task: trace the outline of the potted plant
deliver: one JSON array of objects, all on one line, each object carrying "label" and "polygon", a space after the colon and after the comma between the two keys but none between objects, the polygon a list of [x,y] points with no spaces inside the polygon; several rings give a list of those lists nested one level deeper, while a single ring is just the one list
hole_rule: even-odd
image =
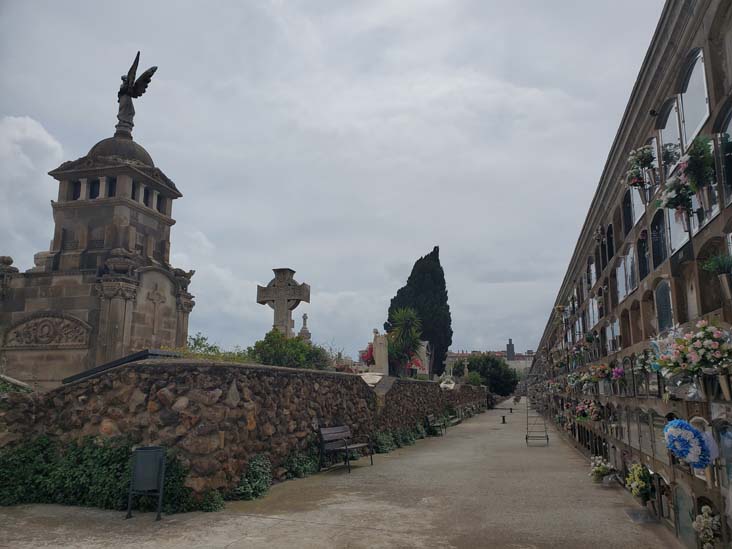
[{"label": "potted plant", "polygon": [[721,388],[725,400],[732,400],[732,393],[730,389],[728,370],[732,360],[732,346],[729,342],[732,338],[729,332],[714,325],[705,320],[700,320],[695,325],[695,329],[689,330],[682,335],[678,333],[672,335],[662,342],[664,349],[659,357],[658,362],[665,377],[682,376],[696,378],[702,381],[699,389],[706,392],[709,397],[714,395],[704,383],[705,377],[707,382],[716,377]]},{"label": "potted plant", "polygon": [[611,378],[613,382],[614,389],[615,395],[620,395],[622,389],[625,385],[625,372],[623,366],[614,366],[611,371]]},{"label": "potted plant", "polygon": [[614,472],[612,465],[601,456],[592,456],[590,462],[591,469],[589,475],[595,483],[601,483],[606,476]]},{"label": "potted plant", "polygon": [[625,484],[634,496],[640,499],[644,505],[651,499],[653,492],[652,480],[651,475],[647,468],[643,465],[635,462],[630,468],[629,472],[626,478]]},{"label": "potted plant", "polygon": [[704,505],[701,509],[701,514],[697,515],[692,524],[693,528],[696,532],[703,549],[714,549],[718,540],[720,540],[721,530],[721,523],[719,515],[713,515],[711,507]]},{"label": "potted plant", "polygon": [[717,275],[726,301],[732,301],[732,256],[720,254],[712,257],[708,259],[702,264],[702,268]]}]

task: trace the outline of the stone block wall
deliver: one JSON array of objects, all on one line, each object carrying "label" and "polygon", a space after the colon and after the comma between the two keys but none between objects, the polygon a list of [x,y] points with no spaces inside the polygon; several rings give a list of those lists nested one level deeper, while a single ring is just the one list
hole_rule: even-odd
[{"label": "stone block wall", "polygon": [[485,403],[485,392],[473,387],[444,391],[435,383],[391,378],[389,384],[373,390],[357,375],[256,365],[238,365],[174,359],[138,362],[113,369],[91,378],[60,387],[47,393],[11,393],[0,395],[0,447],[41,434],[67,439],[77,439],[86,435],[109,437],[124,435],[142,445],[159,445],[176,449],[185,465],[191,467],[187,484],[197,492],[214,488],[225,490],[234,487],[250,459],[257,454],[266,454],[273,463],[276,478],[284,478],[283,462],[292,451],[306,448],[320,426],[348,424],[357,436],[412,426],[423,421],[425,415],[444,411],[449,398],[445,393],[458,393],[462,403],[474,397]]}]

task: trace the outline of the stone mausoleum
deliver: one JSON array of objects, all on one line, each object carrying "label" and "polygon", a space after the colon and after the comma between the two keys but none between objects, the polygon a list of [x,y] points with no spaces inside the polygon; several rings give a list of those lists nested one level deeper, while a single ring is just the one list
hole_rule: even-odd
[{"label": "stone mausoleum", "polygon": [[169,264],[170,230],[175,221],[172,216],[172,201],[182,196],[173,182],[154,163],[147,151],[132,139],[131,124],[127,127],[118,126],[115,135],[99,142],[84,157],[64,163],[49,173],[58,183],[58,197],[52,204],[55,227],[49,250],[35,254],[35,267],[21,274],[8,256],[0,258],[0,372],[41,389],[55,387],[65,377],[143,349],[184,346],[187,340],[188,318],[195,302],[188,288],[193,273],[174,268]]}]

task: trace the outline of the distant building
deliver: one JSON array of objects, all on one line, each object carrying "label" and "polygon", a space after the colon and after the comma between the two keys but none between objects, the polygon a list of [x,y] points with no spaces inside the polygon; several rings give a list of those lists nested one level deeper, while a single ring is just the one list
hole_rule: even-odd
[{"label": "distant building", "polygon": [[510,338],[505,351],[484,351],[472,350],[448,351],[445,362],[445,370],[450,371],[455,364],[461,361],[466,361],[472,356],[487,353],[493,354],[495,356],[504,359],[510,367],[515,369],[522,378],[525,373],[530,367],[534,357],[534,351],[528,350],[524,353],[516,353],[512,340]]}]

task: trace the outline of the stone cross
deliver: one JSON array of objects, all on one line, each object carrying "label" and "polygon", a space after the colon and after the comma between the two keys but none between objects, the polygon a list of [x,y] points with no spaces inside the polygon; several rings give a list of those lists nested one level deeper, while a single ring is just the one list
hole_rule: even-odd
[{"label": "stone cross", "polygon": [[148,292],[147,299],[153,303],[153,327],[152,334],[155,335],[157,334],[158,320],[158,315],[159,305],[166,301],[165,297],[159,290],[158,284],[156,284],[154,289],[152,292]]},{"label": "stone cross", "polygon": [[278,330],[287,337],[291,337],[294,326],[292,318],[292,312],[302,301],[310,303],[310,286],[304,283],[300,284],[294,280],[295,271],[288,268],[272,269],[276,277],[270,281],[266,287],[257,286],[257,303],[270,306],[274,311],[274,319],[273,328]]}]

